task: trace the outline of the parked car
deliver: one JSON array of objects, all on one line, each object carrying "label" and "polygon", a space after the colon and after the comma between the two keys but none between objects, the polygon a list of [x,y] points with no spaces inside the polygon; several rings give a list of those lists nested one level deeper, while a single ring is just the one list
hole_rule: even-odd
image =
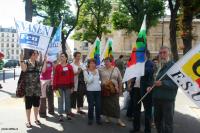
[{"label": "parked car", "polygon": [[4,67],[7,68],[11,68],[13,67],[16,68],[14,67],[19,66],[19,61],[14,59],[8,59],[6,60],[5,58],[4,63]]}]

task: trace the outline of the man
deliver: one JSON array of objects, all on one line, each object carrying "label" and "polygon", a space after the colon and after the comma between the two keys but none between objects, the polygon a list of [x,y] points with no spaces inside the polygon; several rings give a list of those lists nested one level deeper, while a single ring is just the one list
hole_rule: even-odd
[{"label": "man", "polygon": [[119,57],[115,62],[116,67],[119,69],[122,76],[123,78],[125,67],[123,60],[123,55],[120,55]]},{"label": "man", "polygon": [[[141,107],[141,103],[138,104],[138,101],[146,94],[147,90],[148,87],[153,85],[154,79],[153,81],[154,67],[153,62],[149,60],[150,56],[150,54],[148,50],[146,50],[146,57],[145,68],[145,72],[144,76],[135,78],[132,81],[133,88],[132,89],[133,97],[132,95],[133,105],[132,104],[133,112],[133,118],[134,116],[133,125],[133,130],[130,131],[130,133],[139,132],[140,130],[140,125]],[[145,115],[145,126],[144,133],[151,133],[151,125],[152,107],[152,95],[150,92],[142,102],[144,107]]]},{"label": "man", "polygon": [[[153,89],[153,93],[154,111],[154,118],[156,126],[157,132],[160,133],[173,133],[173,118],[174,112],[175,100],[177,92],[178,87],[177,86],[167,75],[165,75],[168,70],[172,67],[174,63],[171,61],[170,60],[170,51],[168,47],[163,46],[163,47],[160,48],[159,54],[160,62],[161,64],[156,77],[156,82],[154,83],[155,87]],[[152,88],[148,88],[148,92],[152,90]]]}]

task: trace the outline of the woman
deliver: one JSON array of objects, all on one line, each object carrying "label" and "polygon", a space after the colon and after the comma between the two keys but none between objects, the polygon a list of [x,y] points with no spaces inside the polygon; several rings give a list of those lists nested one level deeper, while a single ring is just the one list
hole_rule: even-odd
[{"label": "woman", "polygon": [[42,95],[40,98],[40,102],[39,113],[40,117],[45,118],[47,117],[46,110],[46,99],[48,102],[48,113],[52,115],[54,115],[54,100],[53,91],[51,83],[51,78],[53,77],[51,77],[53,69],[53,63],[49,61],[48,61],[45,66],[43,66],[45,71],[41,73],[40,78],[41,87]]},{"label": "woman", "polygon": [[79,52],[75,52],[73,56],[74,56],[74,62],[71,64],[73,68],[75,76],[74,79],[74,92],[72,93],[71,100],[71,107],[75,109],[76,109],[77,106],[77,113],[82,114],[86,114],[80,109],[84,106],[83,105],[84,100],[83,100],[85,93],[84,95],[84,90],[86,90],[86,86],[84,82],[81,81],[84,81],[83,72],[82,63],[80,62],[81,58],[81,53]]},{"label": "woman", "polygon": [[[58,90],[60,95],[60,97],[58,97],[58,105],[59,121],[62,122],[63,120],[63,113],[65,112],[68,120],[71,120],[70,114],[71,110],[70,97],[72,90],[73,92],[74,82],[74,76],[73,69],[71,65],[67,63],[68,57],[69,56],[65,53],[62,53],[60,56],[60,64],[57,65],[55,69],[54,77],[53,82],[53,86],[54,90]],[[65,111],[63,107],[63,106],[65,103]]]},{"label": "woman", "polygon": [[88,69],[84,71],[84,78],[87,85],[87,92],[88,108],[88,125],[92,125],[93,121],[94,113],[94,108],[95,106],[95,110],[96,122],[97,124],[101,125],[100,112],[100,108],[101,92],[100,79],[98,70],[96,68],[96,63],[94,59],[90,59],[88,62]]},{"label": "woman", "polygon": [[[43,63],[38,62],[37,59],[39,54],[38,51],[30,50],[29,53],[30,57],[28,60],[24,61],[24,56],[22,52],[20,55],[20,64],[21,68],[24,73],[25,79],[24,77],[25,83],[25,103],[27,119],[27,123],[26,124],[27,128],[31,128],[32,127],[30,119],[32,105],[35,108],[33,108],[34,110],[35,122],[37,125],[41,125],[40,121],[38,119],[38,110],[40,103],[41,90],[40,81],[40,74],[39,69],[40,71],[41,65]],[[44,65],[46,65],[46,61],[44,61]]]},{"label": "woman", "polygon": [[[110,122],[110,117],[113,117],[118,119],[118,124],[123,127],[127,126],[121,121],[120,116],[119,96],[120,92],[121,94],[122,84],[122,78],[120,72],[118,68],[113,66],[112,63],[112,59],[108,57],[104,60],[105,62],[105,67],[101,68],[100,71],[100,75],[102,86],[103,86],[105,85],[108,80],[111,80],[114,85],[114,88],[116,93],[113,93],[109,95],[102,95],[102,111],[102,115],[106,116],[106,122]],[[103,90],[104,88],[102,87],[102,88]]]}]

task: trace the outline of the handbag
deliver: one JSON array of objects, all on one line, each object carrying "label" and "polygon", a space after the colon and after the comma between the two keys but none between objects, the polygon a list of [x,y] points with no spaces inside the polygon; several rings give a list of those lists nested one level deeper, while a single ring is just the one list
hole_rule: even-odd
[{"label": "handbag", "polygon": [[117,92],[115,86],[115,85],[112,81],[111,79],[112,75],[113,72],[115,68],[113,68],[113,69],[110,76],[109,80],[105,81],[106,82],[102,84],[102,89],[101,93],[102,91],[102,96],[108,96],[115,95]]},{"label": "handbag", "polygon": [[86,88],[86,84],[84,80],[84,76],[83,71],[82,69],[80,73],[78,76],[78,90],[77,90],[80,94],[85,95],[87,90]]},{"label": "handbag", "polygon": [[16,97],[21,98],[25,96],[25,72],[21,71],[17,85],[16,93]]}]

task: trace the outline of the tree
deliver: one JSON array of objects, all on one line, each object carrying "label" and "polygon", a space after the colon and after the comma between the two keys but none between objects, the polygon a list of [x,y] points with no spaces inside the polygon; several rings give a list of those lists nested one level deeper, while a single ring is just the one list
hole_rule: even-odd
[{"label": "tree", "polygon": [[129,32],[133,31],[138,32],[139,32],[143,19],[143,17],[146,13],[147,17],[147,28],[148,30],[151,26],[155,26],[157,24],[158,20],[164,13],[164,4],[163,0],[150,0],[146,1],[140,0],[119,0],[118,3],[119,5],[118,10],[114,11],[113,15],[112,16],[112,21],[114,29],[118,30],[121,29],[125,29]]},{"label": "tree", "polygon": [[170,32],[170,41],[171,49],[174,62],[175,60],[176,62],[179,58],[178,56],[177,43],[176,38],[177,24],[176,20],[177,16],[177,13],[179,9],[180,5],[180,0],[168,0],[169,7],[171,14],[170,24],[169,28]]},{"label": "tree", "polygon": [[181,16],[181,28],[182,32],[181,36],[183,41],[184,48],[183,50],[183,54],[187,53],[192,47],[192,41],[193,37],[192,32],[192,21],[194,17],[195,16],[199,15],[200,11],[200,1],[198,0],[181,0],[182,15]]},{"label": "tree", "polygon": [[[32,0],[27,0],[23,1],[25,2],[25,20],[31,22],[32,22],[33,12],[33,7]],[[27,59],[29,58],[29,51],[31,50],[27,49],[24,49],[24,58]]]},{"label": "tree", "polygon": [[44,24],[48,24],[54,27],[59,25],[60,22],[63,18],[63,22],[62,39],[62,51],[65,52],[66,50],[66,41],[68,38],[70,34],[76,26],[79,18],[79,15],[80,9],[83,4],[85,0],[76,0],[76,9],[77,7],[76,15],[73,14],[71,10],[70,12],[70,3],[65,0],[35,0],[34,3],[34,15],[37,16],[44,18],[43,21]]},{"label": "tree", "polygon": [[25,0],[25,20],[31,22],[32,22],[33,11],[32,0]]},{"label": "tree", "polygon": [[83,5],[83,6],[80,12],[80,18],[77,25],[75,34],[73,35],[73,39],[81,41],[83,41],[85,40],[91,43],[95,42],[94,41],[97,36],[101,39],[103,33],[106,33],[104,34],[111,32],[108,30],[109,22],[109,16],[112,8],[110,0],[87,0]]}]

